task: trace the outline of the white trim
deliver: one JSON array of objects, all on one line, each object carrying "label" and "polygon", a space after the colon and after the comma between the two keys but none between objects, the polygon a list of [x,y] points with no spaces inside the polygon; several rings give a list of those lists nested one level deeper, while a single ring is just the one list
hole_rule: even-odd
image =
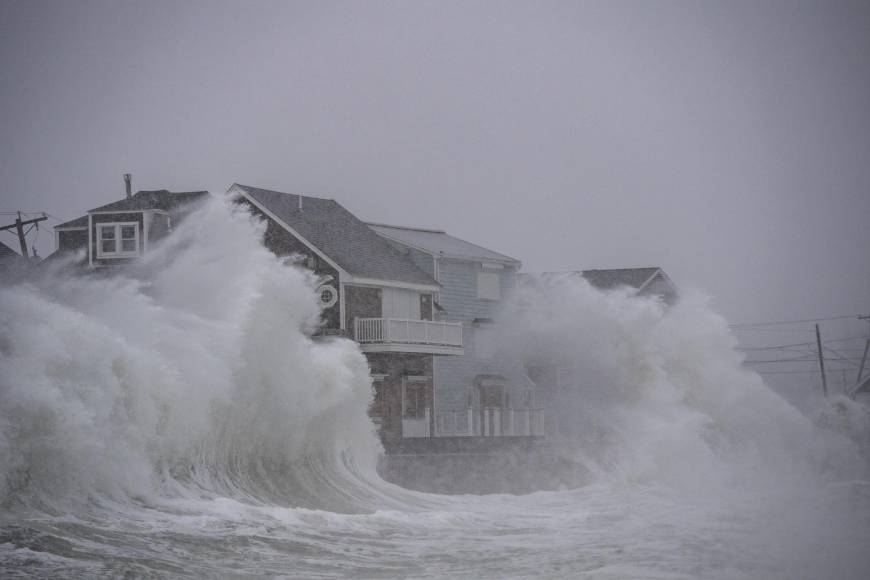
[{"label": "white trim", "polygon": [[[139,222],[100,222],[96,224],[97,239],[96,256],[98,260],[126,258],[136,257],[140,255],[140,239]],[[133,227],[134,233],[135,251],[129,252],[122,251],[122,243],[124,239],[121,234],[121,230],[125,227]],[[115,243],[115,252],[104,252],[102,249],[102,239],[101,230],[111,228],[115,231],[112,239]]]},{"label": "white trim", "polygon": [[120,210],[88,211],[88,215],[109,215],[129,213],[134,213],[155,212],[160,213],[165,215],[169,215],[168,211],[156,208],[148,208],[144,209],[136,209]]},{"label": "white trim", "polygon": [[637,292],[638,292],[642,291],[646,286],[650,284],[653,279],[661,272],[661,268],[656,268],[652,275],[650,275],[639,287],[638,285]]},{"label": "white trim", "polygon": [[75,231],[84,230],[88,229],[87,226],[75,227],[63,227],[55,226],[55,231]]},{"label": "white trim", "polygon": [[346,270],[341,267],[322,251],[304,237],[297,231],[245,191],[238,184],[234,184],[228,191],[228,193],[233,192],[239,194],[255,207],[261,211],[295,237],[307,247],[320,257],[341,274],[350,278],[351,276]]},{"label": "white trim", "polygon": [[657,268],[656,272],[642,285],[637,290],[639,293],[655,280],[660,274],[662,278],[668,285],[673,292],[677,293],[677,289],[671,278],[666,274],[662,268]]},{"label": "white trim", "polygon": [[345,317],[346,307],[345,302],[346,288],[346,284],[341,281],[341,276],[339,276],[339,318],[340,316],[339,325],[340,330],[346,330],[346,322]]},{"label": "white trim", "polygon": [[88,263],[91,268],[93,265],[93,243],[92,239],[93,235],[93,221],[92,216],[89,212],[88,217]]},{"label": "white trim", "polygon": [[434,293],[440,291],[441,285],[434,285],[411,283],[396,281],[381,280],[370,278],[366,278],[349,276],[348,284],[363,286],[390,287]]},{"label": "white trim", "polygon": [[152,218],[154,213],[154,210],[151,211],[143,212],[142,234],[143,240],[143,254],[148,252],[148,241],[149,237],[148,235]]}]

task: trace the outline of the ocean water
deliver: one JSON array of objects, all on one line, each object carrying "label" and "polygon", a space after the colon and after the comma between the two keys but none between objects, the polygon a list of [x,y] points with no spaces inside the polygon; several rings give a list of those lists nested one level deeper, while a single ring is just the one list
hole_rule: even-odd
[{"label": "ocean water", "polygon": [[204,206],[140,264],[115,275],[72,276],[62,262],[19,281],[0,284],[0,575],[4,578],[239,578],[262,577],[309,578],[870,578],[870,497],[864,409],[845,399],[819,411],[824,420],[805,417],[767,388],[758,376],[743,369],[726,324],[698,298],[688,296],[672,309],[617,292],[602,294],[579,282],[546,289],[547,301],[521,296],[508,309],[502,348],[515,356],[552,354],[572,357],[587,380],[561,407],[566,416],[579,426],[553,443],[589,469],[590,478],[577,488],[524,495],[442,496],[408,491],[381,480],[374,469],[381,448],[366,411],[372,394],[365,359],[352,342],[312,340],[319,314],[312,277],[261,248],[262,226],[217,200]]}]

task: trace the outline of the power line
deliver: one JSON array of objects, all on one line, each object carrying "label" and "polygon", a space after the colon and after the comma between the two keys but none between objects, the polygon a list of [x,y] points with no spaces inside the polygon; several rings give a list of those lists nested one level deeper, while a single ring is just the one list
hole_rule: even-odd
[{"label": "power line", "polygon": [[804,323],[828,321],[854,318],[857,319],[863,315],[859,314],[855,314],[853,315],[847,315],[822,318],[806,319],[782,321],[759,322],[741,323],[728,324],[730,328],[746,328],[766,326]]},{"label": "power line", "polygon": [[772,350],[787,349],[793,347],[807,346],[811,346],[812,343],[806,342],[801,343],[797,343],[781,345],[777,345],[761,347],[747,347],[737,348],[737,350],[746,351],[757,351]]},{"label": "power line", "polygon": [[755,373],[760,375],[775,374],[821,374],[821,371],[817,370],[812,370],[792,371],[754,371]]}]

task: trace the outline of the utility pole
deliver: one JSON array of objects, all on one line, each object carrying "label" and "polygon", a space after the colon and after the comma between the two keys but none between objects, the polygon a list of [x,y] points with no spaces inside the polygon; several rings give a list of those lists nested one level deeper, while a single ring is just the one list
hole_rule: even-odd
[{"label": "utility pole", "polygon": [[[863,354],[859,368],[855,387],[857,388],[859,384],[860,384],[868,354],[868,350],[870,350],[870,334],[864,344],[865,345]],[[865,316],[859,316],[858,319],[867,320],[870,324],[870,315]]]},{"label": "utility pole", "polygon": [[24,229],[24,225],[34,224],[38,224],[38,222],[48,219],[46,215],[43,213],[42,217],[26,220],[22,220],[20,210],[18,216],[14,223],[6,226],[0,227],[0,231],[16,229],[20,245],[22,255],[25,259],[29,257],[29,253],[27,249],[26,239]]},{"label": "utility pole", "polygon": [[818,354],[819,361],[821,373],[823,390],[826,398],[828,397],[828,392],[827,385],[821,339],[819,325],[815,323],[815,331],[817,340]]}]

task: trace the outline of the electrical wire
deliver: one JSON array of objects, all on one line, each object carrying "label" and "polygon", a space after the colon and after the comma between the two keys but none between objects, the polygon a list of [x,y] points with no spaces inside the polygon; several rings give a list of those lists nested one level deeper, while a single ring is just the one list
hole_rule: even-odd
[{"label": "electrical wire", "polygon": [[822,318],[807,319],[783,321],[757,322],[743,323],[737,323],[729,324],[729,327],[734,328],[746,328],[793,324],[839,320],[844,319],[859,318],[863,314],[855,314],[853,315],[847,315]]}]

